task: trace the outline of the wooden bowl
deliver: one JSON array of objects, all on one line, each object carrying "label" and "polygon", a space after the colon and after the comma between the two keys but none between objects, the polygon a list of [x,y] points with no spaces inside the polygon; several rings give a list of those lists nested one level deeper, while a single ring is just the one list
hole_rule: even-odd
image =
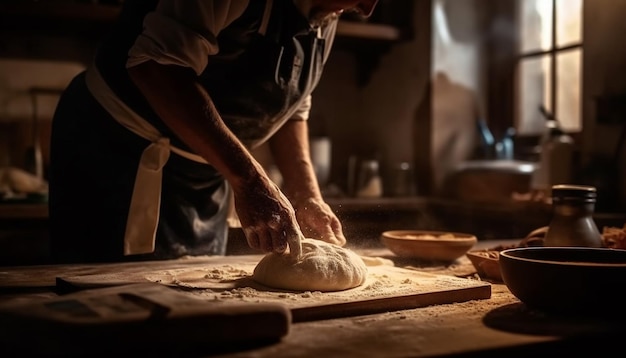
[{"label": "wooden bowl", "polygon": [[476,244],[477,240],[476,236],[464,233],[433,231],[409,230],[394,230],[382,232],[381,240],[385,246],[397,256],[401,257],[434,261],[453,261],[464,255]]},{"label": "wooden bowl", "polygon": [[481,277],[497,281],[502,282],[502,278],[499,260],[499,251],[495,250],[477,250],[473,251],[469,251],[466,255],[476,270],[477,274]]},{"label": "wooden bowl", "polygon": [[618,250],[606,248],[568,247],[526,247],[503,250],[499,256],[499,260],[503,281],[512,293],[529,307],[549,312],[573,314],[599,313],[603,312],[613,314],[625,312],[626,292],[626,250]]}]

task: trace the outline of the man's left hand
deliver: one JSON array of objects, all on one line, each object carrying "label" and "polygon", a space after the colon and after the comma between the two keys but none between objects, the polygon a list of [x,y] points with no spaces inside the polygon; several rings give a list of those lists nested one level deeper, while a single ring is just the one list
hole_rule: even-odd
[{"label": "man's left hand", "polygon": [[311,198],[294,203],[294,207],[296,214],[296,218],[305,237],[321,240],[333,244],[344,246],[346,242],[340,221],[332,211],[330,207],[323,199]]}]

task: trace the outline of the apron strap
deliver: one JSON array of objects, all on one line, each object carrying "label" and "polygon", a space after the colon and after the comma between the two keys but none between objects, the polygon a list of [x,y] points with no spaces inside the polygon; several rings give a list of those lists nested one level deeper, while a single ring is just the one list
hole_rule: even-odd
[{"label": "apron strap", "polygon": [[273,0],[266,0],[266,6],[263,15],[262,21],[260,27],[258,31],[259,34],[264,35],[266,34],[269,22],[271,16],[271,12],[273,3]]},{"label": "apron strap", "polygon": [[155,249],[156,234],[160,212],[163,167],[167,162],[172,151],[188,159],[198,162],[208,164],[202,157],[170,145],[169,138],[163,137],[159,131],[120,100],[108,86],[95,66],[91,65],[86,72],[86,81],[88,89],[95,98],[111,115],[115,120],[134,133],[151,142],[143,151],[137,170],[126,226],[124,241],[124,254],[128,255],[152,253]]},{"label": "apron strap", "polygon": [[169,138],[161,138],[157,141],[152,143],[143,151],[137,171],[126,227],[124,241],[124,254],[128,255],[154,252],[155,246],[156,234],[160,212],[162,181],[162,170],[170,155]]}]

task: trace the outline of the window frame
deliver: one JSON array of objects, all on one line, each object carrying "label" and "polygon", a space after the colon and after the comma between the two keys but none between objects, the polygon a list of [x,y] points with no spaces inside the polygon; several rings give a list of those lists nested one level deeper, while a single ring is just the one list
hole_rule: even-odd
[{"label": "window frame", "polygon": [[[580,49],[581,62],[584,49],[584,40],[581,33],[581,41],[572,43],[563,46],[559,46],[557,37],[558,29],[558,11],[557,0],[551,0],[551,36],[549,48],[522,52],[521,49],[518,53],[515,66],[516,73],[524,61],[530,59],[543,59],[547,57],[550,65],[550,70],[549,79],[550,83],[549,94],[549,105],[550,111],[558,117],[559,110],[558,105],[558,94],[559,86],[557,85],[559,80],[558,75],[558,55],[576,49]],[[516,79],[515,84],[515,94],[514,101],[515,105],[514,120],[513,126],[516,123],[519,115],[519,98],[518,93],[519,87],[519,83]],[[580,130],[574,131],[565,131],[570,134],[574,135],[582,131],[582,118],[579,118],[580,124]],[[520,20],[515,23],[519,34]],[[581,8],[580,21],[582,22],[582,6]],[[519,19],[520,15],[516,10],[516,17]],[[515,0],[516,5],[521,1],[527,0]],[[580,103],[581,113],[582,117],[582,103]],[[581,83],[582,87],[582,72],[580,77]],[[583,5],[585,0],[581,0]]]},{"label": "window frame", "polygon": [[[579,48],[584,52],[584,37],[580,42],[568,44],[564,46],[556,46],[557,24],[555,20],[558,11],[553,11],[551,44],[550,49],[521,52],[521,26],[519,22],[519,9],[518,2],[523,0],[506,1],[498,0],[488,0],[489,35],[486,47],[488,54],[485,64],[486,68],[487,84],[486,92],[488,97],[485,112],[490,127],[495,136],[502,136],[509,127],[516,127],[519,106],[517,73],[519,65],[524,59],[537,58],[547,55],[551,56],[551,84],[557,83],[556,58],[559,53]],[[532,147],[538,143],[540,135],[518,134],[516,138],[516,156],[519,148],[525,148],[520,155],[521,159],[531,158],[537,153],[532,153]],[[556,103],[557,99],[556,86],[553,85],[550,94],[551,110],[554,111],[557,107]],[[574,138],[575,144],[579,145],[584,122],[581,117],[581,131],[568,133]],[[502,31],[502,24],[512,24],[506,33]],[[556,0],[552,0],[552,6],[556,9]],[[585,14],[581,12],[581,23]],[[581,82],[583,77],[581,72]]]}]

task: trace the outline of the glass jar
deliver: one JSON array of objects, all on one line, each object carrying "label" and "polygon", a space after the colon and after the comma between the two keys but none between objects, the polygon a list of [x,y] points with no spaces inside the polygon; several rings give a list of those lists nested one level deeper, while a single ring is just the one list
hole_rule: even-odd
[{"label": "glass jar", "polygon": [[564,246],[587,247],[603,247],[602,237],[593,219],[597,194],[594,186],[570,185],[552,185],[553,217],[548,227],[544,241],[544,246]]},{"label": "glass jar", "polygon": [[379,171],[379,164],[377,160],[372,160],[368,159],[361,162],[358,178],[358,183],[356,196],[362,198],[377,198],[382,196],[382,183]]}]

